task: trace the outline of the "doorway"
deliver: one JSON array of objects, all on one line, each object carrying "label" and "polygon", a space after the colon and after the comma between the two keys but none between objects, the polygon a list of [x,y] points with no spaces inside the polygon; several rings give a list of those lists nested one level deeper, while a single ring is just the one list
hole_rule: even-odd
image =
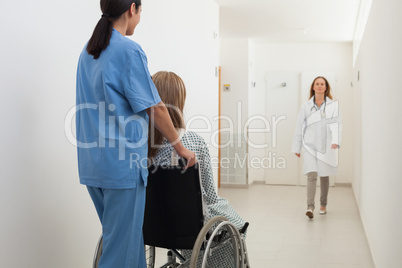
[{"label": "doorway", "polygon": [[299,166],[298,159],[291,151],[291,145],[293,140],[293,136],[299,110],[299,74],[296,72],[266,72],[264,78],[264,83],[266,95],[265,101],[266,113],[266,117],[269,122],[271,127],[270,131],[266,136],[266,142],[268,146],[265,153],[268,165],[265,169],[265,184],[290,185],[298,185]]}]

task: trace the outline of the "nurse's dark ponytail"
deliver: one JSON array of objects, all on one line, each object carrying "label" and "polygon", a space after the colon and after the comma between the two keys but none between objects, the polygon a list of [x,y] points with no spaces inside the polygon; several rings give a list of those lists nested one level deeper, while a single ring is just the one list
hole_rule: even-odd
[{"label": "nurse's dark ponytail", "polygon": [[94,56],[94,59],[98,59],[102,51],[107,48],[112,34],[113,26],[113,22],[117,19],[135,3],[136,12],[138,12],[139,7],[141,6],[141,0],[100,0],[100,6],[103,14],[98,22],[88,43],[86,49],[89,54]]}]

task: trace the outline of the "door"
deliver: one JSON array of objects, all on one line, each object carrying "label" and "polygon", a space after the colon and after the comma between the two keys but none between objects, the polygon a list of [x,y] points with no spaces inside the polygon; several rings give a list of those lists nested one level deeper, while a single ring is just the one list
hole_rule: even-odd
[{"label": "door", "polygon": [[265,178],[265,183],[269,184],[290,185],[298,185],[299,164],[299,160],[291,151],[291,147],[299,110],[299,74],[296,72],[267,72],[265,75],[266,105],[266,117],[270,124],[271,130],[266,136],[266,143],[268,144],[265,155],[266,159]]}]

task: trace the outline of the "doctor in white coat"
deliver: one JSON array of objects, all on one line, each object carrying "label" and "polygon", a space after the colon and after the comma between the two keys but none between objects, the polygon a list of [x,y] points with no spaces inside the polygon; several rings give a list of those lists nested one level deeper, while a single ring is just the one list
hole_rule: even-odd
[{"label": "doctor in white coat", "polygon": [[342,127],[338,101],[333,100],[329,83],[324,77],[316,77],[313,82],[310,89],[310,99],[302,105],[299,115],[292,146],[292,151],[299,157],[302,150],[304,157],[304,172],[307,176],[307,210],[306,215],[311,219],[314,217],[315,197],[317,177],[319,176],[321,181],[320,215],[326,215],[327,198],[329,187],[329,176],[336,175],[338,163],[338,151],[340,144]]}]

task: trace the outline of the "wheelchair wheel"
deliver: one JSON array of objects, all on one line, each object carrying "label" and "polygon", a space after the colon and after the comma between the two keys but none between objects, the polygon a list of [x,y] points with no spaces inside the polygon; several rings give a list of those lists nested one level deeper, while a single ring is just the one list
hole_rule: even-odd
[{"label": "wheelchair wheel", "polygon": [[93,262],[93,268],[98,268],[99,262],[99,260],[102,254],[103,237],[102,235],[101,235],[97,244],[95,251]]},{"label": "wheelchair wheel", "polygon": [[145,245],[145,252],[146,258],[147,268],[154,268],[155,264],[155,247],[151,246]]},{"label": "wheelchair wheel", "polygon": [[244,251],[243,250],[244,254],[243,262],[244,264],[244,268],[250,268],[249,258],[246,244],[244,239],[244,235],[242,238],[242,242]]},{"label": "wheelchair wheel", "polygon": [[190,261],[190,268],[203,267],[212,267],[216,266],[218,261],[222,261],[226,263],[225,265],[236,268],[243,267],[244,260],[243,247],[240,235],[236,227],[224,217],[220,216],[216,216],[208,221],[201,230],[194,245]]},{"label": "wheelchair wheel", "polygon": [[244,251],[242,239],[240,234],[235,225],[234,225],[228,221],[224,221],[226,222],[222,222],[216,227],[208,241],[203,257],[202,268],[209,267],[208,263],[209,259],[213,257],[213,251],[218,251],[219,248],[225,248],[226,252],[226,255],[231,253],[232,260],[234,261],[232,267],[240,268],[244,268]]}]

